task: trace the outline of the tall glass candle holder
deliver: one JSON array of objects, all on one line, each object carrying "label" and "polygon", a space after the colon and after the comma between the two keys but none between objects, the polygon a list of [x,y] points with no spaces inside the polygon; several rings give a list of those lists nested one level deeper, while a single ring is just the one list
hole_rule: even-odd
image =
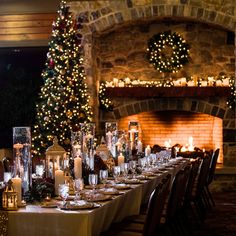
[{"label": "tall glass candle holder", "polygon": [[13,127],[13,151],[14,171],[14,175],[19,177],[22,179],[22,183],[23,195],[32,185],[32,170],[31,149],[31,131],[30,127]]},{"label": "tall glass candle holder", "polygon": [[71,131],[71,141],[72,151],[72,155],[73,159],[77,157],[82,156],[83,139],[83,134],[82,130],[78,130],[80,131]]},{"label": "tall glass candle holder", "polygon": [[114,158],[118,155],[117,154],[116,144],[118,140],[118,123],[116,122],[106,122],[105,125],[106,142],[107,147],[111,153]]},{"label": "tall glass candle holder", "polygon": [[136,149],[137,149],[138,140],[139,136],[139,122],[135,121],[130,121],[129,124],[129,128],[128,126],[129,132],[128,130],[129,134],[129,138],[131,147],[131,150]]},{"label": "tall glass candle holder", "polygon": [[80,125],[80,129],[82,133],[83,138],[82,139],[82,149],[83,157],[86,161],[86,162],[90,167],[93,171],[94,167],[94,155],[95,145],[94,141],[95,133],[95,123],[81,123]]}]

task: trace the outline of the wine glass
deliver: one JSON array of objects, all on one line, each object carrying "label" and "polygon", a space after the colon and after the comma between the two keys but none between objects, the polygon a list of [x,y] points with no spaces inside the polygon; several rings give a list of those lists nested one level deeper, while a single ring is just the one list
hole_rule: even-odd
[{"label": "wine glass", "polygon": [[89,174],[89,180],[88,178],[89,184],[90,186],[91,184],[93,191],[94,194],[95,192],[95,188],[98,182],[98,175],[96,174]]},{"label": "wine glass", "polygon": [[83,190],[84,186],[84,182],[82,178],[77,178],[79,179],[75,179],[74,182],[75,196],[74,201],[77,202],[78,202],[78,201],[80,198],[80,192]]},{"label": "wine glass", "polygon": [[118,182],[118,178],[120,175],[120,170],[121,172],[120,166],[114,166],[113,169],[113,177],[115,178],[115,182]]},{"label": "wine glass", "polygon": [[101,183],[103,183],[105,189],[106,182],[108,177],[108,170],[100,170],[99,173],[99,175]]},{"label": "wine glass", "polygon": [[128,172],[129,168],[129,163],[122,163],[120,167],[122,173],[125,179],[127,179]]},{"label": "wine glass", "polygon": [[58,190],[60,196],[63,201],[63,207],[66,203],[66,200],[69,195],[69,185],[67,184],[59,184],[58,189]]}]

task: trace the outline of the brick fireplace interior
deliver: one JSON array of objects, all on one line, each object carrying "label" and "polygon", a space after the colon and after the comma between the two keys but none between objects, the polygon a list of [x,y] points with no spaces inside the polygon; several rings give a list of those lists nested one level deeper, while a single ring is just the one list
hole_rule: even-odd
[{"label": "brick fireplace interior", "polygon": [[[189,137],[193,137],[193,145],[201,149],[209,150],[219,148],[223,151],[223,136],[222,134],[223,130],[222,126],[223,120],[220,118],[212,116],[207,114],[184,111],[154,111],[150,112],[143,112],[138,114],[125,117],[119,120],[118,125],[120,130],[128,130],[129,122],[131,121],[135,121],[139,123],[139,137],[142,141],[144,146],[148,145],[152,146],[157,143],[160,146],[164,146],[164,142],[171,140],[171,145],[179,144],[185,146],[189,141]],[[222,164],[223,160],[223,153],[221,152],[217,162]]]}]

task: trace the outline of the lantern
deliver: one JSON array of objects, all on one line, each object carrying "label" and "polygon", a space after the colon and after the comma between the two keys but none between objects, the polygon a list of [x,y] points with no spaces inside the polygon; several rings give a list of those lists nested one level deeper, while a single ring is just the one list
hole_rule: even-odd
[{"label": "lantern", "polygon": [[12,185],[13,182],[10,180],[9,180],[7,185],[2,195],[2,199],[3,209],[6,210],[17,210],[17,191],[16,193]]},{"label": "lantern", "polygon": [[58,140],[56,136],[53,141],[53,145],[49,147],[48,148],[46,151],[46,176],[54,179],[55,177],[55,171],[59,169],[63,169],[65,168],[64,163],[65,165],[66,156],[66,152],[64,148],[58,144]]}]

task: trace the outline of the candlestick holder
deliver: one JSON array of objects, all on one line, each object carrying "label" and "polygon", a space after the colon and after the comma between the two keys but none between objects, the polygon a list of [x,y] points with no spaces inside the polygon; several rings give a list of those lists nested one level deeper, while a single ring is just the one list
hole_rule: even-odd
[{"label": "candlestick holder", "polygon": [[22,180],[22,184],[23,194],[25,194],[29,189],[32,185],[32,170],[31,149],[31,131],[30,127],[13,127],[13,152],[14,172],[14,176],[19,176]]}]

